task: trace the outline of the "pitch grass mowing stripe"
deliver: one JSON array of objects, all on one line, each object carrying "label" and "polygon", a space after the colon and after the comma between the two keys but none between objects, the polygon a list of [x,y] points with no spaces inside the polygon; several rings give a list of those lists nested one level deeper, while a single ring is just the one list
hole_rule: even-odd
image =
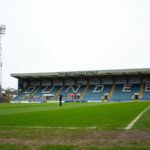
[{"label": "pitch grass mowing stripe", "polygon": [[138,115],[135,119],[134,117],[134,120],[131,121],[125,129],[127,129],[127,130],[132,128],[133,126],[141,117],[150,107],[150,105],[147,107],[139,114]]},{"label": "pitch grass mowing stripe", "polygon": [[[77,104],[72,104],[74,103],[63,105],[65,106],[61,108],[56,105],[56,109],[55,110],[41,111],[37,110],[36,112],[28,112],[27,108],[26,112],[18,113],[18,111],[16,108],[16,113],[4,115],[4,114],[0,115],[0,127],[10,127],[22,126],[23,128],[27,126],[31,127],[33,126],[38,127],[36,126],[46,127],[44,126],[51,127],[77,127],[79,128],[94,127],[102,129],[114,129],[123,128],[134,118],[142,111],[148,106],[150,105],[150,103],[144,102],[142,103],[118,103],[106,105],[95,105],[95,106],[84,103],[82,107],[75,108],[72,106],[77,106]],[[14,106],[11,105],[8,109],[8,112],[10,108]],[[0,110],[0,112],[4,113],[3,112],[3,110]]]}]

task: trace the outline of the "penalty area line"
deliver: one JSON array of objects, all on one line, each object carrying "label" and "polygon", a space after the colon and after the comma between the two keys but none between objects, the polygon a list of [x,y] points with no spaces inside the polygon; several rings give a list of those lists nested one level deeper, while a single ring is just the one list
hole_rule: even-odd
[{"label": "penalty area line", "polygon": [[134,125],[141,117],[150,107],[150,105],[147,107],[139,114],[127,125],[127,127],[123,128],[127,130],[132,128]]}]

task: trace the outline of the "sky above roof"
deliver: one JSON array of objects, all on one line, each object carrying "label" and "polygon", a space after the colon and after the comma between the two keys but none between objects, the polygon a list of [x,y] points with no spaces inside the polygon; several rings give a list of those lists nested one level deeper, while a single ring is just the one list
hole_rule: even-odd
[{"label": "sky above roof", "polygon": [[11,73],[45,72],[58,71],[67,71],[90,70],[113,69],[136,68],[149,68],[150,66],[150,21],[150,0],[71,0],[0,0],[0,24],[5,24],[7,28],[6,30],[6,34],[2,39],[2,48],[3,46],[2,54],[3,66],[2,85],[4,88],[9,87],[17,88],[17,80],[10,77]]}]

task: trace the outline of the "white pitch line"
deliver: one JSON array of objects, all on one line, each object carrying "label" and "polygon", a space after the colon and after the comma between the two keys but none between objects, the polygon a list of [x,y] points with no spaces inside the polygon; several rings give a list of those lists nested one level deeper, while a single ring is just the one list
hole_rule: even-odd
[{"label": "white pitch line", "polygon": [[83,129],[81,128],[86,129],[94,129],[98,128],[94,126],[92,127],[93,126],[89,127],[60,127],[62,126],[58,127],[46,126],[0,126],[0,128],[29,128],[40,129],[41,127],[41,129],[45,128],[58,129],[73,129],[71,130],[76,129]]},{"label": "white pitch line", "polygon": [[140,118],[150,107],[150,105],[144,109],[136,118],[129,123],[127,127],[123,128],[127,130],[132,128],[133,126]]}]

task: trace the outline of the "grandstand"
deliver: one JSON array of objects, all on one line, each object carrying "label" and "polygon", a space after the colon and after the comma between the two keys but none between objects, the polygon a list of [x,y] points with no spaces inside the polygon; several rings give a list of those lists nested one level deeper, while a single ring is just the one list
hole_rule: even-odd
[{"label": "grandstand", "polygon": [[88,71],[66,72],[62,72],[40,73],[31,73],[13,74],[10,75],[18,79],[18,95],[10,102],[39,102],[54,101],[58,100],[58,96],[61,94],[63,96],[63,100],[67,102],[74,101],[79,101],[83,102],[90,101],[96,102],[103,101],[128,101],[139,100],[141,101],[146,100],[150,100],[150,69],[124,69],[120,70],[106,70]]}]

